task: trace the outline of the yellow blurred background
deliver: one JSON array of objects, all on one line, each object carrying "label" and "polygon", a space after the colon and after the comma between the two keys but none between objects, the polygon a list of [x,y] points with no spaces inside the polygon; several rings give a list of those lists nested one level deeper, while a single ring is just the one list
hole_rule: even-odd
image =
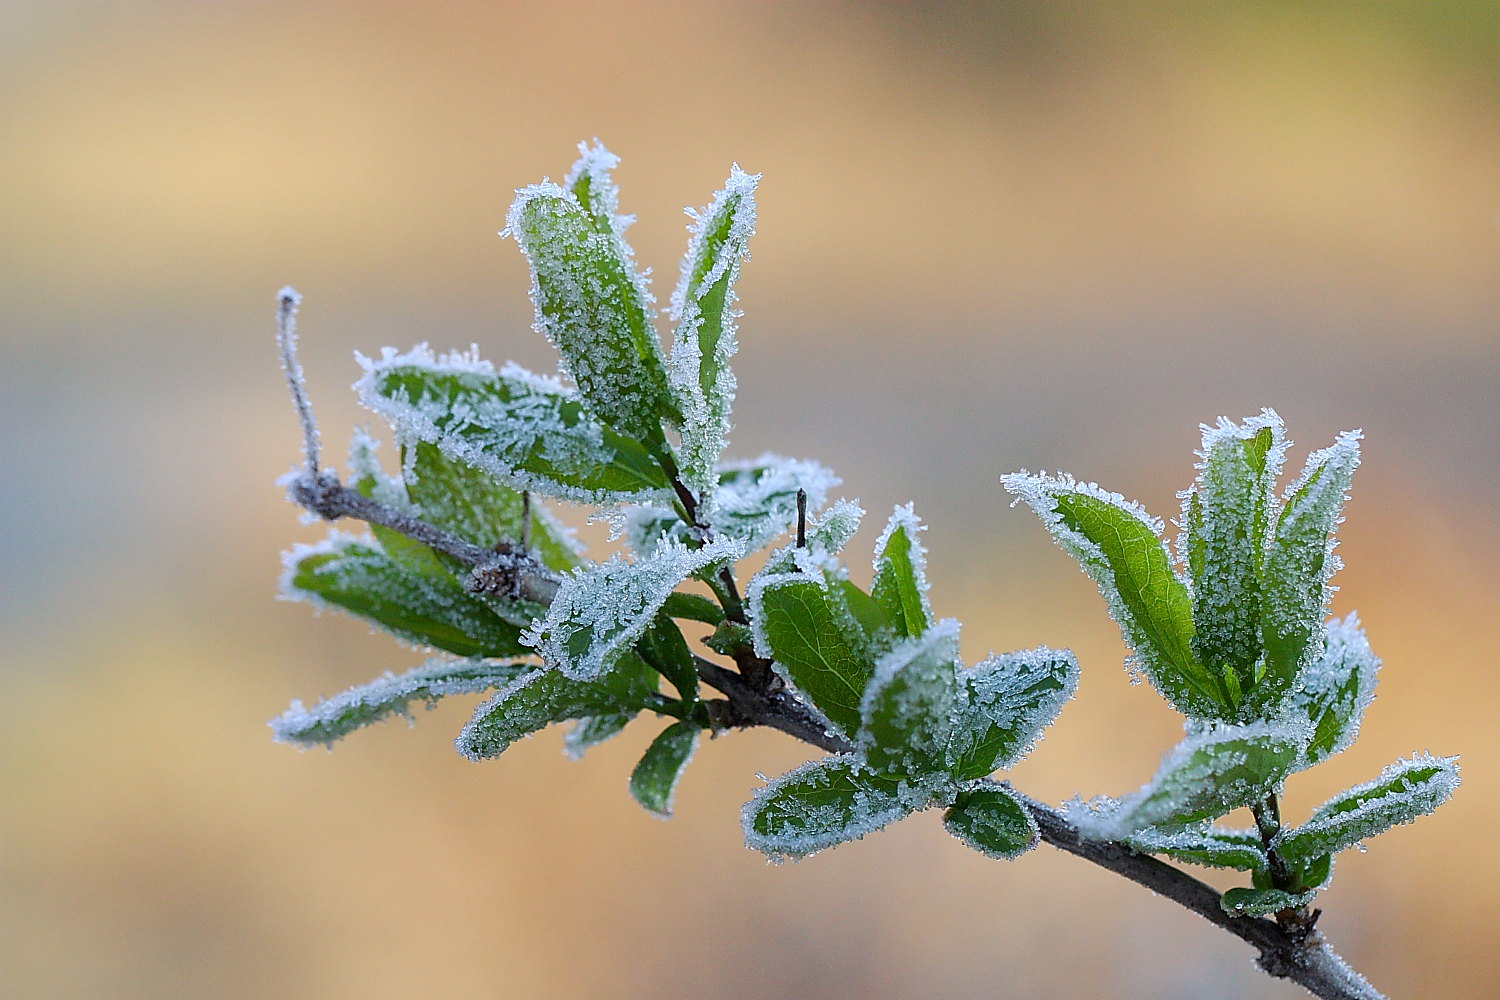
[{"label": "yellow blurred background", "polygon": [[1016,783],[1047,800],[1135,788],[1178,733],[1170,712],[1119,668],[1124,649],[1092,586],[997,486],[1005,470],[1066,469],[1173,514],[1202,421],[1276,407],[1297,441],[1290,464],[1352,425],[1366,429],[1366,455],[1347,514],[1335,611],[1360,610],[1385,669],[1358,745],[1287,787],[1291,818],[1413,749],[1463,754],[1465,783],[1447,808],[1341,859],[1321,925],[1356,966],[1397,997],[1484,996],[1499,976],[1500,867],[1496,867],[1500,492],[1500,7],[1489,3],[331,4],[10,0],[0,5],[0,753],[0,994],[9,997],[740,997],[1282,998],[1299,993],[1254,971],[1249,949],[1133,885],[1046,848],[1006,866],[966,851],[928,814],[797,865],[771,867],[741,846],[737,808],[757,783],[808,756],[777,733],[732,734],[700,749],[666,824],[631,803],[624,778],[657,727],[642,721],[577,764],[563,760],[554,730],[480,767],[452,753],[465,703],[354,736],[329,755],[274,746],[264,723],[294,697],[313,699],[421,659],[354,622],[273,600],[279,548],[316,537],[271,483],[298,459],[297,431],[272,349],[274,292],[290,280],[304,293],[304,358],[330,452],[357,422],[351,352],[425,340],[550,370],[549,348],[531,331],[524,261],[496,235],[514,187],[566,171],[578,140],[597,136],[615,151],[634,245],[665,301],[684,241],[682,206],[704,204],[734,161],[763,174],[759,232],[743,280],[736,453],[773,449],[830,463],[873,521],[850,548],[857,573],[889,506],[912,499],[927,520],[936,611],[963,619],[965,655],[1047,643],[1077,650],[1083,686]]}]

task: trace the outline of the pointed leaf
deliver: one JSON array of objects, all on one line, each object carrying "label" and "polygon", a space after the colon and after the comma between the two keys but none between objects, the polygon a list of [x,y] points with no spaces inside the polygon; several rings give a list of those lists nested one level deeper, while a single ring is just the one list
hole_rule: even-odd
[{"label": "pointed leaf", "polygon": [[581,568],[565,578],[545,615],[522,636],[551,665],[574,678],[591,678],[609,669],[642,636],[674,589],[697,570],[738,555],[737,543],[720,539],[695,550],[673,543],[664,546],[652,556],[629,562],[617,555],[605,562]]},{"label": "pointed leaf", "polygon": [[445,457],[477,468],[517,489],[588,503],[641,502],[669,495],[670,485],[665,473],[643,444],[600,421],[576,396],[554,381],[509,365],[497,374],[488,363],[460,353],[437,358],[424,345],[403,356],[387,350],[379,361],[362,360],[367,372],[357,385],[362,404],[391,422],[402,442],[426,441],[436,445]]},{"label": "pointed leaf", "polygon": [[778,673],[805,696],[842,734],[851,735],[859,728],[861,701],[875,663],[863,628],[822,579],[791,573],[754,579],[747,593],[756,652],[772,659]]},{"label": "pointed leaf", "polygon": [[645,442],[661,440],[660,420],[678,418],[669,390],[661,349],[651,317],[651,298],[643,278],[637,273],[619,216],[612,214],[614,195],[605,164],[613,166],[616,159],[601,148],[585,152],[573,182],[589,177],[590,209],[586,209],[575,193],[548,182],[519,189],[508,214],[506,233],[515,237],[530,264],[536,327],[559,351],[564,369],[577,385],[591,410],[625,434]]},{"label": "pointed leaf", "polygon": [[322,544],[296,546],[284,556],[283,595],[319,606],[334,606],[365,619],[410,642],[445,650],[461,656],[494,657],[529,655],[530,651],[520,640],[521,628],[497,615],[449,575],[420,573],[404,562],[396,560],[369,542],[334,532]]},{"label": "pointed leaf", "polygon": [[975,850],[992,858],[1011,860],[1034,848],[1040,841],[1039,830],[1033,817],[1016,795],[1007,788],[990,784],[980,784],[961,793],[944,815],[944,825],[950,834]]},{"label": "pointed leaf", "polygon": [[1172,705],[1185,714],[1219,719],[1232,713],[1221,679],[1213,677],[1198,663],[1192,651],[1193,628],[1191,600],[1160,538],[1160,524],[1138,507],[1113,494],[1069,480],[1014,474],[1002,478],[1004,486],[1036,511],[1055,540],[1078,561],[1086,573],[1095,580],[1144,674]]},{"label": "pointed leaf", "polygon": [[352,688],[306,709],[300,701],[294,701],[289,709],[270,723],[277,741],[303,747],[332,744],[354,730],[395,715],[411,718],[408,709],[411,702],[420,700],[430,707],[444,696],[477,693],[508,684],[518,676],[534,668],[533,664],[476,660],[434,660],[400,675],[388,674],[369,683]]},{"label": "pointed leaf", "polygon": [[869,767],[884,773],[915,776],[944,771],[945,753],[957,691],[958,623],[950,618],[938,624],[923,636],[902,642],[878,660],[860,705],[862,722],[856,742]]},{"label": "pointed leaf", "polygon": [[1345,749],[1357,736],[1363,713],[1372,699],[1380,661],[1373,653],[1356,616],[1351,613],[1347,618],[1329,623],[1326,630],[1326,641],[1321,656],[1307,668],[1290,700],[1291,710],[1312,722],[1314,735],[1306,753],[1306,766],[1312,766]]},{"label": "pointed leaf", "polygon": [[777,778],[756,792],[741,812],[747,846],[769,855],[774,860],[803,857],[882,828],[912,811],[899,797],[896,784],[865,769],[854,755],[847,754],[809,762]]},{"label": "pointed leaf", "polygon": [[1266,653],[1265,675],[1258,685],[1254,701],[1263,711],[1279,707],[1294,689],[1300,673],[1321,654],[1324,621],[1330,594],[1328,580],[1338,565],[1332,534],[1338,523],[1354,470],[1359,462],[1359,430],[1342,433],[1335,444],[1311,455],[1301,476],[1288,488],[1262,570],[1262,637]]},{"label": "pointed leaf", "polygon": [[1333,854],[1433,811],[1448,799],[1459,783],[1459,769],[1455,757],[1442,758],[1420,753],[1409,760],[1400,760],[1384,769],[1378,778],[1346,790],[1319,807],[1305,824],[1293,830],[1283,832],[1275,843],[1276,849],[1293,864],[1300,864],[1324,854]]},{"label": "pointed leaf", "polygon": [[1272,410],[1267,410],[1239,425],[1221,417],[1217,426],[1204,426],[1198,478],[1183,517],[1193,576],[1192,616],[1194,624],[1193,651],[1198,662],[1223,678],[1234,702],[1256,683],[1256,665],[1261,656],[1259,592],[1262,555],[1266,546],[1274,487],[1287,447],[1282,421]]},{"label": "pointed leaf", "polygon": [[520,676],[479,707],[454,742],[460,753],[474,761],[497,756],[514,742],[555,722],[606,715],[631,714],[643,708],[656,689],[657,675],[633,654],[622,661],[612,672],[593,680],[576,680],[550,668],[538,668]]},{"label": "pointed leaf", "polygon": [[1120,801],[1105,801],[1070,814],[1083,833],[1092,839],[1121,840],[1149,827],[1174,827],[1222,816],[1233,809],[1259,802],[1276,789],[1295,764],[1309,735],[1304,724],[1258,723],[1245,726],[1223,726],[1184,740],[1166,755],[1155,777],[1138,791]]},{"label": "pointed leaf", "polygon": [[728,363],[737,348],[734,320],[737,316],[734,287],[742,261],[748,257],[747,243],[754,230],[756,210],[754,191],[760,175],[747,175],[735,164],[725,186],[703,210],[691,213],[689,246],[682,262],[680,281],[671,299],[671,313],[676,325],[669,375],[682,411],[682,448],[687,486],[702,491],[713,485],[713,469],[723,449],[736,382]]},{"label": "pointed leaf", "polygon": [[973,668],[959,672],[960,690],[949,750],[950,766],[958,779],[980,778],[996,770],[1013,766],[1026,754],[1076,690],[1079,669],[1072,653],[1040,647],[987,658]]},{"label": "pointed leaf", "polygon": [[1244,916],[1263,916],[1304,906],[1312,901],[1317,893],[1311,891],[1295,894],[1272,888],[1253,888],[1239,887],[1226,891],[1220,900],[1221,908],[1227,913]]},{"label": "pointed leaf", "polygon": [[896,508],[875,548],[875,574],[871,593],[901,634],[914,637],[922,635],[931,624],[932,617],[925,574],[925,551],[916,537],[923,527],[915,515],[911,504]]},{"label": "pointed leaf", "polygon": [[677,782],[695,750],[700,728],[694,723],[679,721],[665,729],[651,744],[632,772],[629,784],[632,795],[645,809],[661,818],[670,818],[672,800]]},{"label": "pointed leaf", "polygon": [[1209,826],[1204,824],[1168,830],[1148,828],[1131,834],[1124,840],[1131,848],[1144,853],[1163,855],[1206,866],[1230,868],[1247,871],[1263,871],[1267,864],[1265,850],[1258,833],[1253,830],[1232,830]]}]

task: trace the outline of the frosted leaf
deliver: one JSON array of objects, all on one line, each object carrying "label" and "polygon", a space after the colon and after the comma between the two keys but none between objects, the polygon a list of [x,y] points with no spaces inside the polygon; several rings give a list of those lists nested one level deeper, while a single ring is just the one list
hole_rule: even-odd
[{"label": "frosted leaf", "polygon": [[528,537],[531,548],[544,565],[560,573],[578,566],[576,542],[537,504],[528,511],[521,492],[499,482],[483,470],[444,455],[436,445],[418,440],[405,450],[406,492],[425,520],[483,548],[493,548],[499,542],[517,543],[523,535]]},{"label": "frosted leaf", "polygon": [[608,715],[633,714],[641,710],[655,693],[657,675],[634,655],[625,657],[615,670],[595,680],[576,680],[550,668],[538,668],[520,676],[480,706],[454,742],[459,752],[472,761],[497,756],[514,742],[555,722]]},{"label": "frosted leaf", "polygon": [[818,516],[810,516],[805,547],[787,546],[773,551],[761,573],[765,575],[775,575],[801,571],[812,576],[839,569],[838,555],[857,531],[865,511],[853,502],[840,497]]},{"label": "frosted leaf", "polygon": [[1372,651],[1356,616],[1352,613],[1344,619],[1329,622],[1326,629],[1326,639],[1322,653],[1303,673],[1296,690],[1289,700],[1290,711],[1309,718],[1314,734],[1306,753],[1306,766],[1312,766],[1348,747],[1356,738],[1364,710],[1373,699],[1379,660]]},{"label": "frosted leaf", "polygon": [[696,491],[706,491],[714,482],[713,470],[723,450],[736,383],[728,361],[737,350],[735,321],[738,317],[734,287],[742,261],[748,258],[748,241],[754,230],[756,213],[755,190],[760,175],[748,175],[735,164],[725,185],[702,211],[690,211],[689,244],[682,262],[680,279],[671,299],[671,314],[676,326],[668,373],[682,413],[681,436],[685,484]]},{"label": "frosted leaf", "polygon": [[434,443],[445,457],[477,468],[512,487],[586,503],[642,502],[669,495],[670,486],[664,472],[643,445],[598,420],[575,395],[556,382],[508,364],[500,373],[471,355],[453,354],[440,358],[422,345],[404,355],[387,349],[379,360],[360,359],[367,372],[356,385],[363,405],[390,421],[404,445],[422,441]]},{"label": "frosted leaf", "polygon": [[564,753],[572,760],[582,759],[586,750],[613,737],[623,730],[634,716],[628,713],[617,713],[579,718],[564,736]]},{"label": "frosted leaf", "polygon": [[953,710],[957,696],[958,622],[948,618],[936,625],[923,636],[902,641],[877,661],[861,702],[861,723],[856,742],[868,766],[883,773],[914,776],[945,770],[944,753],[951,726]]},{"label": "frosted leaf", "polygon": [[1459,784],[1459,770],[1456,757],[1438,757],[1419,753],[1408,760],[1400,760],[1385,768],[1379,777],[1341,792],[1320,806],[1306,823],[1293,830],[1284,830],[1273,844],[1291,863],[1304,863],[1321,855],[1336,853],[1435,810],[1448,799]]},{"label": "frosted leaf", "polygon": [[572,195],[600,232],[621,236],[633,221],[633,217],[618,215],[618,187],[614,182],[610,173],[619,165],[619,157],[609,151],[596,139],[593,145],[581,141],[577,147],[579,156],[565,177],[563,185]]},{"label": "frosted leaf", "polygon": [[1143,788],[1121,800],[1100,800],[1092,807],[1070,807],[1069,814],[1084,835],[1097,840],[1121,840],[1149,827],[1181,826],[1221,816],[1236,808],[1258,803],[1276,789],[1295,765],[1310,733],[1304,723],[1256,723],[1243,726],[1221,726],[1184,740],[1166,754],[1156,775]]},{"label": "frosted leaf", "polygon": [[918,533],[925,529],[916,516],[911,503],[896,508],[875,546],[874,575],[872,595],[895,625],[900,634],[914,637],[924,634],[932,620],[925,569],[925,550],[918,539]]},{"label": "frosted leaf", "polygon": [[296,546],[283,556],[282,596],[321,607],[333,606],[367,620],[412,643],[439,648],[463,656],[501,657],[531,653],[520,641],[520,627],[501,618],[447,573],[426,574],[390,556],[372,543],[333,531],[322,544]]},{"label": "frosted leaf", "polygon": [[662,546],[652,555],[630,562],[617,555],[608,561],[584,567],[565,578],[545,615],[522,636],[522,641],[534,647],[544,660],[570,677],[584,679],[599,676],[623,656],[648,627],[671,592],[694,572],[739,555],[738,542],[718,539],[696,550],[672,542]]},{"label": "frosted leaf", "polygon": [[834,595],[828,579],[796,573],[754,577],[746,594],[756,654],[772,659],[775,670],[825,716],[846,737],[859,729],[861,699],[873,671],[875,655],[866,632],[844,601]]},{"label": "frosted leaf", "polygon": [[1041,647],[989,657],[971,669],[958,672],[960,685],[948,754],[954,774],[960,778],[980,778],[998,769],[1011,767],[1027,754],[1076,690],[1079,670],[1072,652]]},{"label": "frosted leaf", "polygon": [[907,815],[912,809],[902,801],[894,782],[881,778],[865,768],[854,754],[846,754],[809,762],[777,778],[756,792],[741,812],[747,846],[767,854],[773,860],[804,857],[846,841],[858,839]]},{"label": "frosted leaf", "polygon": [[1332,534],[1338,524],[1352,476],[1360,460],[1358,430],[1341,433],[1334,445],[1312,454],[1301,476],[1287,489],[1262,572],[1262,637],[1266,651],[1265,674],[1256,691],[1260,705],[1275,709],[1295,687],[1299,674],[1322,653],[1323,624],[1331,591],[1327,581],[1338,566]]},{"label": "frosted leaf", "polygon": [[1240,887],[1226,891],[1220,899],[1221,908],[1227,913],[1244,916],[1263,916],[1304,906],[1315,898],[1316,892],[1289,893],[1279,889],[1269,888],[1264,889]]},{"label": "frosted leaf", "polygon": [[722,464],[716,471],[717,485],[705,499],[703,517],[716,534],[743,540],[747,552],[758,549],[795,526],[797,515],[797,493],[799,489],[806,491],[809,510],[821,509],[828,491],[840,481],[831,471],[815,462],[790,459],[765,453],[753,461]]},{"label": "frosted leaf", "polygon": [[1164,829],[1154,827],[1136,831],[1123,839],[1126,844],[1139,852],[1167,856],[1201,865],[1249,871],[1263,871],[1267,864],[1265,851],[1258,831],[1219,828],[1203,823],[1184,828]]},{"label": "frosted leaf", "polygon": [[700,729],[695,723],[680,721],[670,726],[657,736],[633,770],[629,782],[631,794],[646,810],[663,819],[671,817],[673,796],[678,780],[690,761],[697,745]]},{"label": "frosted leaf", "polygon": [[332,744],[354,730],[395,715],[411,718],[408,709],[411,702],[420,700],[430,707],[444,696],[479,693],[507,684],[535,665],[513,662],[432,660],[420,667],[399,675],[387,674],[369,683],[351,688],[310,708],[295,700],[284,714],[269,722],[276,740],[301,747]]},{"label": "frosted leaf", "polygon": [[[660,344],[652,320],[650,295],[612,211],[597,216],[584,206],[574,192],[546,182],[519,189],[508,213],[505,234],[515,237],[530,265],[536,329],[558,349],[563,368],[580,389],[588,406],[606,422],[639,441],[660,440],[662,418],[678,419],[669,389]],[[606,171],[583,168],[574,183],[588,179],[590,194],[598,208],[613,209],[614,194]]]},{"label": "frosted leaf", "polygon": [[632,506],[623,511],[622,534],[629,549],[637,556],[651,556],[664,543],[687,545],[693,540],[693,533],[675,511],[660,506]]},{"label": "frosted leaf", "polygon": [[1137,505],[1092,484],[1080,484],[1068,477],[1054,478],[1016,473],[1002,477],[1003,485],[1037,513],[1056,542],[1079,562],[1082,569],[1095,581],[1138,664],[1152,684],[1175,708],[1187,715],[1221,718],[1232,712],[1221,682],[1202,667],[1192,652],[1193,627],[1191,599],[1160,538],[1161,524]]},{"label": "frosted leaf", "polygon": [[944,826],[950,834],[975,850],[989,857],[1010,861],[1032,849],[1040,842],[1040,833],[1034,818],[1018,797],[1008,788],[986,783],[977,783],[960,794],[954,804],[944,813]]},{"label": "frosted leaf", "polygon": [[1261,656],[1259,586],[1261,563],[1268,536],[1275,487],[1287,446],[1283,424],[1274,411],[1268,409],[1238,425],[1221,416],[1217,426],[1204,425],[1196,485],[1185,496],[1183,513],[1184,545],[1193,580],[1192,617],[1195,629],[1192,647],[1198,662],[1223,677],[1233,703],[1256,682],[1256,665]]}]

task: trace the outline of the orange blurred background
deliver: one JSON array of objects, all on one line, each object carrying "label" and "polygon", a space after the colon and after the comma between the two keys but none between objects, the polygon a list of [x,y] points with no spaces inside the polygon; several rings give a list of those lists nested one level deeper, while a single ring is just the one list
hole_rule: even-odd
[{"label": "orange blurred background", "polygon": [[307,755],[271,743],[265,721],[285,707],[421,660],[357,623],[273,600],[279,548],[316,537],[271,483],[298,459],[298,436],[271,340],[275,290],[290,280],[304,293],[304,358],[330,452],[357,422],[351,352],[426,340],[550,370],[549,348],[531,331],[524,261],[496,235],[514,187],[567,171],[577,141],[598,136],[617,153],[633,244],[665,301],[684,241],[682,206],[704,204],[734,162],[762,173],[760,227],[743,280],[736,454],[773,449],[830,463],[872,514],[850,550],[856,574],[890,505],[911,500],[928,520],[935,610],[963,619],[966,656],[1045,643],[1076,649],[1083,685],[1016,784],[1045,799],[1130,790],[1146,778],[1178,729],[1153,692],[1127,684],[1120,639],[1092,586],[997,486],[1002,471],[1063,468],[1173,514],[1202,421],[1276,407],[1297,441],[1290,464],[1352,425],[1366,429],[1366,457],[1346,516],[1336,613],[1358,608],[1386,667],[1358,745],[1287,787],[1291,818],[1413,749],[1463,754],[1465,783],[1447,808],[1341,859],[1321,925],[1352,962],[1393,996],[1480,996],[1499,976],[1500,875],[1489,840],[1497,822],[1500,482],[1500,9],[1492,4],[401,4],[104,2],[0,3],[0,693],[1,697],[0,993],[8,997],[966,997],[1279,998],[1299,993],[1254,971],[1248,948],[1135,886],[1046,848],[1006,866],[965,850],[928,814],[797,865],[771,867],[741,846],[737,808],[757,783],[808,756],[777,733],[733,734],[701,749],[665,825],[630,802],[624,778],[657,727],[645,722],[572,764],[551,731],[477,767],[449,746],[470,707],[454,703]]}]

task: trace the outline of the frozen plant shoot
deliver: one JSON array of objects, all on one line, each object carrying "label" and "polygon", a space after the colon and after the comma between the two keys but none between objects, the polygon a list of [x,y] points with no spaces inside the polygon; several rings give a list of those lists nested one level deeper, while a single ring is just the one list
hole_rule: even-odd
[{"label": "frozen plant shoot", "polygon": [[[1070,651],[1040,648],[961,662],[958,621],[937,617],[929,601],[921,523],[909,504],[893,510],[875,547],[870,589],[851,582],[845,550],[865,511],[832,495],[840,480],[817,462],[778,456],[725,457],[735,384],[736,284],[755,226],[757,177],[733,167],[723,188],[692,219],[678,283],[670,298],[671,349],[663,351],[652,294],[627,242],[608,150],[585,144],[563,182],[519,189],[505,225],[530,264],[536,329],[558,350],[558,372],[538,373],[424,345],[361,359],[360,402],[389,424],[395,462],[382,465],[374,438],[354,433],[346,477],[326,468],[295,348],[296,292],[284,289],[279,304],[280,351],[304,436],[304,462],[284,479],[292,502],[325,519],[365,521],[368,534],[338,532],[285,554],[284,595],[359,616],[431,655],[407,673],[375,679],[308,708],[298,702],[271,723],[276,739],[301,747],[331,744],[358,728],[448,696],[481,696],[455,744],[466,758],[484,760],[553,723],[572,722],[564,744],[576,756],[644,715],[662,727],[628,779],[629,792],[652,814],[670,816],[674,789],[703,734],[766,725],[828,752],[759,788],[742,809],[745,842],[773,859],[806,857],[930,808],[957,839],[989,857],[1015,859],[1043,841],[1147,886],[1254,945],[1262,968],[1330,999],[1380,996],[1326,945],[1309,903],[1331,876],[1333,855],[1440,806],[1458,783],[1455,759],[1418,755],[1331,799],[1300,826],[1283,825],[1277,798],[1284,779],[1346,748],[1356,735],[1378,665],[1356,618],[1325,622],[1335,529],[1358,456],[1358,434],[1341,435],[1278,498],[1274,486],[1289,443],[1274,412],[1206,428],[1197,483],[1186,494],[1176,556],[1160,538],[1162,524],[1119,496],[1063,478],[1008,475],[1005,482],[1098,583],[1141,671],[1187,719],[1188,735],[1138,793],[1053,809],[993,777],[1029,753],[1075,691],[1079,667]],[[590,559],[562,518],[582,506],[615,524],[622,549]],[[1242,870],[1251,884],[1221,894],[1163,859]],[[1213,821],[1244,805],[1253,810],[1255,829],[1222,829]],[[739,566],[753,555],[762,567],[747,578]]]}]

